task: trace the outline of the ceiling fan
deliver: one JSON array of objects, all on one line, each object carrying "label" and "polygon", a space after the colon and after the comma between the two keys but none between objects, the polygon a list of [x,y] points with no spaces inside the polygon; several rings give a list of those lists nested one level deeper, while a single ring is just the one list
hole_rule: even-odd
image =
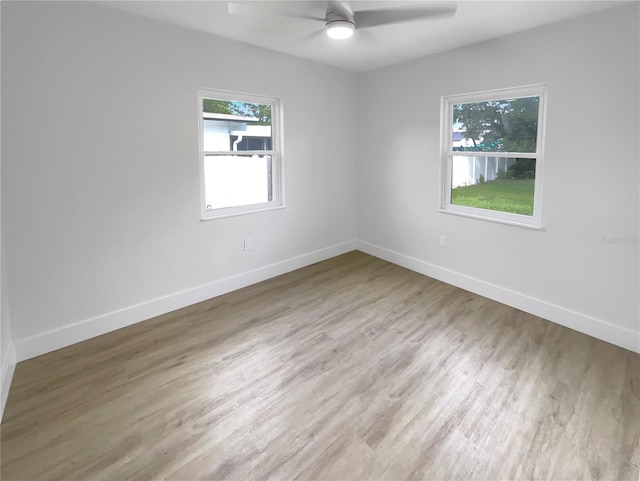
[{"label": "ceiling fan", "polygon": [[[391,7],[375,8],[368,8],[373,2],[364,2],[364,8],[352,8],[356,2],[330,0],[326,2],[316,2],[300,1],[296,2],[254,1],[228,1],[228,10],[229,14],[244,14],[273,15],[312,20],[324,23],[324,29],[329,37],[336,39],[345,39],[351,37],[356,30],[386,25],[408,22],[420,19],[429,19],[449,17],[455,14],[457,7],[456,2],[452,1],[408,2],[398,2]],[[322,8],[323,12],[319,13],[318,8]]]}]

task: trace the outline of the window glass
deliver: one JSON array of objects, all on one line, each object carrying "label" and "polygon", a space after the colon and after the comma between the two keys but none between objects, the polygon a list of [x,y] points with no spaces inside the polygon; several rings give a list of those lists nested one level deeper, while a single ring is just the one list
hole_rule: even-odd
[{"label": "window glass", "polygon": [[458,103],[453,105],[453,141],[457,143],[452,150],[467,151],[492,152],[536,152],[539,103],[539,96],[534,96],[526,98],[495,100],[482,102]]},{"label": "window glass", "polygon": [[268,155],[261,156],[257,155],[206,155],[204,168],[206,181],[205,202],[207,210],[218,209],[233,206],[241,206],[265,203],[273,200],[271,184],[272,170],[272,158]]}]

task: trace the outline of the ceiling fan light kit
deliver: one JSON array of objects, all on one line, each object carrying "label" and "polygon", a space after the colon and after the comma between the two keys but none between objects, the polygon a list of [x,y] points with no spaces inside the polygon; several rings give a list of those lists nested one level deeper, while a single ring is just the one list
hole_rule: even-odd
[{"label": "ceiling fan light kit", "polygon": [[353,23],[346,20],[337,20],[326,23],[326,32],[329,37],[335,39],[341,40],[350,38],[353,34],[355,29],[355,25]]}]

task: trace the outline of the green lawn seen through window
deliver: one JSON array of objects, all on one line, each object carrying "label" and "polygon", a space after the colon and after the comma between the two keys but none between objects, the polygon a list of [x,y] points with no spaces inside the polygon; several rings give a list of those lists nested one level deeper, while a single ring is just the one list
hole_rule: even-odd
[{"label": "green lawn seen through window", "polygon": [[525,215],[533,216],[534,192],[534,179],[515,179],[513,180],[496,180],[468,186],[463,186],[452,189],[452,196],[451,203],[458,205]]}]

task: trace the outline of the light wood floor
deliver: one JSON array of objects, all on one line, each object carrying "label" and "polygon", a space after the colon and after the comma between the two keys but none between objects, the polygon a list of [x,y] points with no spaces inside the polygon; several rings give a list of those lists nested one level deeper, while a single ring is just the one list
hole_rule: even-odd
[{"label": "light wood floor", "polygon": [[366,255],[355,252],[18,364],[1,428],[1,480],[193,480],[197,479],[266,480],[418,480],[471,479],[638,480],[640,460],[640,359],[638,355]]}]

